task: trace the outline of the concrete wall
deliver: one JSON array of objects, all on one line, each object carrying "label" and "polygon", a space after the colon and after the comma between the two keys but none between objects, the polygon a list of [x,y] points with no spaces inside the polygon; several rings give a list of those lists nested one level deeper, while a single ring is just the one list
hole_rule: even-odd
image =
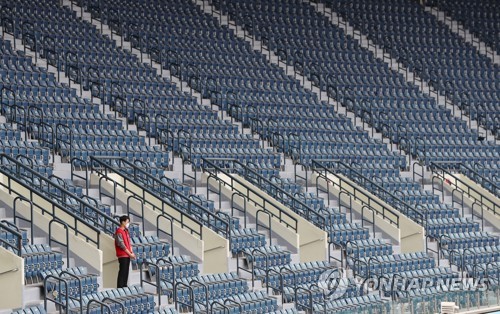
[{"label": "concrete wall", "polygon": [[[233,176],[244,184],[239,184],[234,181],[232,191],[229,187],[231,180],[227,175],[219,174],[219,178],[229,186],[222,189],[223,194],[229,197],[232,195],[233,191],[237,191],[246,196],[246,194],[251,201],[256,203],[277,215],[279,214],[278,208],[287,213],[292,217],[297,220],[297,233],[295,234],[292,229],[288,228],[276,218],[273,218],[271,223],[275,234],[286,241],[286,243],[293,250],[295,249],[299,253],[301,262],[319,261],[328,260],[327,233],[297,214],[277,200],[239,176],[235,175]],[[254,217],[259,207],[252,205],[251,209],[248,202],[247,209],[250,215]],[[214,187],[218,186],[215,179],[211,179],[209,184]],[[205,181],[208,176],[204,172],[203,177]],[[239,203],[241,198],[235,198]],[[251,190],[248,189],[244,186],[249,186]],[[290,225],[292,220],[287,221]]]},{"label": "concrete wall", "polygon": [[[433,173],[433,176],[445,180],[443,187],[451,193],[456,187],[463,192],[463,200],[465,204],[474,210],[475,215],[479,216],[484,215],[484,219],[493,225],[495,228],[500,229],[500,199],[466,176],[462,174],[445,174],[444,178]],[[460,193],[454,192],[455,199],[459,197]],[[445,183],[447,179],[451,183]],[[467,187],[473,188],[471,190]],[[473,206],[474,202],[476,205]]]},{"label": "concrete wall", "polygon": [[[122,177],[118,174],[108,175],[109,179],[122,184],[126,183],[128,191],[118,187],[116,197],[121,203],[126,204],[129,196],[134,195],[144,196],[144,219],[150,223],[156,226],[157,217],[162,214],[161,209],[167,214],[184,223],[185,228],[179,222],[174,222],[174,228],[173,232],[175,245],[183,249],[197,261],[203,261],[203,273],[212,273],[227,272],[229,268],[228,259],[230,256],[229,241],[209,228],[202,226],[202,239],[197,235],[191,233],[189,228],[196,230],[199,228],[199,223],[192,219],[182,215],[179,211],[170,206],[160,198],[153,193],[149,193],[141,187]],[[113,182],[102,179],[102,191],[109,195],[113,195]],[[135,214],[140,214],[141,204],[135,199],[131,199],[130,204],[131,209]],[[94,174],[91,182],[98,182],[99,178]],[[171,229],[166,231],[170,233]]]},{"label": "concrete wall", "polygon": [[[69,241],[70,257],[76,257],[83,260],[91,273],[95,273],[103,277],[104,287],[111,287],[116,286],[116,278],[118,266],[117,263],[111,264],[111,260],[116,261],[116,257],[114,257],[114,241],[112,237],[103,233],[100,234],[100,241],[101,249],[91,242],[87,242],[83,236],[77,235],[70,229],[69,232]],[[14,200],[17,196],[22,196],[32,201],[34,207],[33,212],[33,219],[35,226],[45,234],[49,234],[49,224],[52,219],[56,217],[64,222],[70,227],[75,227],[75,220],[63,209],[56,207],[52,209],[52,205],[42,196],[35,194],[31,196],[28,190],[19,184],[11,180],[11,187],[16,193],[9,194],[4,188],[0,188],[0,199],[3,204],[12,209]],[[53,239],[63,243],[65,242],[65,235],[64,228],[59,224],[53,224],[52,235]],[[18,215],[30,219],[30,212],[28,203],[17,201],[17,207]],[[79,232],[93,239],[97,240],[97,236],[93,230],[80,223],[78,227]],[[6,182],[7,178],[2,176],[2,181]],[[49,211],[44,213],[42,209]]]},{"label": "concrete wall", "polygon": [[19,308],[23,306],[23,289],[25,276],[24,267],[24,260],[20,257],[4,248],[0,246],[0,310],[4,309]]},{"label": "concrete wall", "polygon": [[[359,193],[356,194],[357,200],[352,197],[352,209],[361,214],[363,213],[365,219],[372,221],[373,217],[372,212],[368,210],[362,211],[363,206],[368,203],[369,197],[381,205],[371,202],[370,206],[375,209],[375,218],[374,225],[383,231],[400,244],[401,253],[420,252],[425,251],[425,229],[421,226],[376,196],[372,194],[343,176],[339,174],[328,174],[328,179],[336,183],[335,185],[322,178],[318,179],[318,183],[325,191],[329,185],[330,192],[334,195],[338,197],[340,190],[338,185],[342,179],[342,189],[354,196],[356,189],[361,191],[368,196],[364,196]],[[385,215],[393,221],[399,220],[399,227],[392,223],[376,211],[382,212],[382,206],[391,210],[392,214],[388,212]],[[343,194],[340,201],[342,205],[349,206],[348,197]],[[318,177],[318,173],[313,173],[313,181]]]}]

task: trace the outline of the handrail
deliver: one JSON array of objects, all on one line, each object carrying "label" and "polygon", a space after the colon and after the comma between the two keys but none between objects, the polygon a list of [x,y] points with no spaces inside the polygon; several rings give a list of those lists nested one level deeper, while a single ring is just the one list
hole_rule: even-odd
[{"label": "handrail", "polygon": [[[82,313],[83,305],[82,299],[83,289],[82,282],[81,278],[72,273],[68,271],[62,271],[58,274],[61,279],[63,275],[65,275],[74,279],[77,281],[79,290],[76,294],[76,296],[70,296],[71,299],[75,299],[78,303],[80,308],[80,312]],[[73,288],[70,288],[70,291],[71,292],[67,293],[71,295],[72,289]],[[65,266],[68,267],[70,266]]]},{"label": "handrail", "polygon": [[[295,298],[295,305],[298,310],[302,310],[302,308],[305,308],[306,312],[309,313],[313,313],[313,305],[314,303],[311,289],[306,288],[301,286],[299,286],[295,288],[295,295],[297,296],[299,293],[299,291],[304,291],[305,294],[307,294],[307,298],[305,301],[309,304],[300,303],[298,297]],[[326,314],[326,307],[325,309],[324,308]]]},{"label": "handrail", "polygon": [[[494,214],[500,216],[500,204],[497,204],[497,202],[492,200],[482,193],[471,186],[466,182],[454,176],[452,172],[447,169],[445,165],[449,165],[451,166],[458,165],[459,169],[462,167],[466,168],[467,170],[474,171],[474,170],[460,162],[432,162],[431,167],[432,171],[436,174],[439,179],[441,179],[441,184],[443,188],[444,182],[453,186],[457,191],[461,191],[467,194],[470,198],[474,199],[474,203],[480,202],[481,208],[485,207]],[[449,175],[454,179],[450,180],[445,178],[445,174]],[[485,200],[493,204],[493,208],[487,204],[483,201]],[[481,197],[479,199],[470,193],[474,192]],[[460,187],[458,183],[460,183],[466,189]],[[484,216],[480,218],[484,220]],[[500,189],[500,187],[494,187]]]},{"label": "handrail", "polygon": [[[372,228],[373,236],[375,239],[375,212],[377,212],[378,211],[371,206],[369,205],[363,205],[361,211],[361,219],[362,227],[364,227],[365,222],[369,223],[373,226]],[[371,211],[372,215],[371,214],[372,220],[373,221],[371,221],[365,217],[364,212],[365,214],[365,209]]]},{"label": "handrail", "polygon": [[238,313],[243,313],[243,309],[241,303],[238,302],[231,299],[226,299],[225,301],[224,299],[224,304],[227,308],[227,303],[229,303],[233,304],[237,306],[239,311]]},{"label": "handrail", "polygon": [[63,284],[65,288],[64,290],[66,293],[61,292],[61,294],[64,299],[64,301],[60,300],[57,298],[53,299],[49,299],[48,297],[48,293],[44,293],[44,308],[47,309],[47,302],[48,300],[52,301],[55,305],[59,306],[67,311],[67,306],[69,306],[69,301],[70,297],[68,292],[69,286],[68,282],[64,279],[60,277],[53,275],[49,275],[44,278],[43,285],[43,287],[47,287],[47,283],[49,279],[52,279],[58,283],[54,283],[58,287],[57,291],[61,291],[61,285]]},{"label": "handrail", "polygon": [[[470,167],[463,163],[461,163],[460,168],[460,169],[464,168],[472,172],[475,176],[480,178],[482,182],[486,182],[490,185],[488,186],[480,185],[484,188],[492,193],[498,197],[500,197],[500,186],[497,185],[489,179],[485,177],[476,171],[476,166],[481,165],[483,168],[482,164],[474,163],[474,170]],[[497,177],[494,174],[493,178]],[[492,186],[494,189],[493,191],[491,188]]]},{"label": "handrail", "polygon": [[98,304],[100,307],[100,313],[105,313],[102,309],[106,309],[108,311],[107,313],[113,313],[110,306],[107,304],[97,299],[91,299],[87,304],[86,314],[91,314],[92,312],[91,304],[94,303]]},{"label": "handrail", "polygon": [[[134,216],[138,218],[140,218],[142,229],[142,234],[145,234],[144,213],[144,204],[143,200],[138,197],[134,195],[131,195],[127,197],[126,205],[127,215],[130,216]],[[140,204],[140,208],[141,214],[136,214],[132,212],[131,211],[131,206],[130,202],[132,198]]]},{"label": "handrail", "polygon": [[[158,261],[156,261],[156,263],[151,262],[147,260],[144,260],[143,262],[139,264],[140,272],[140,283],[143,288],[144,284],[148,284],[156,288],[156,293],[158,296],[158,307],[161,307],[161,294],[162,296],[160,277],[160,266],[158,265]],[[149,276],[154,278],[154,282],[152,281],[148,281],[144,279],[144,271],[143,266],[150,267],[154,267],[155,271],[154,275]],[[173,274],[174,273],[174,269],[172,269]]]},{"label": "handrail", "polygon": [[179,308],[179,305],[183,306],[187,308],[191,308],[193,313],[195,312],[195,304],[194,293],[193,288],[189,285],[188,285],[181,281],[177,281],[179,282],[176,282],[173,288],[174,288],[174,295],[177,296],[177,291],[180,287],[188,290],[189,299],[191,304],[186,303],[181,301],[179,301],[177,297],[174,298],[175,308],[179,311],[183,309]]},{"label": "handrail", "polygon": [[[85,160],[76,157],[72,157],[70,161],[71,169],[71,180],[74,181],[74,177],[84,180],[85,184],[86,193],[88,196],[88,191],[89,189],[90,183],[88,179],[88,173],[86,169],[88,169],[88,162]],[[77,168],[75,165],[75,162],[78,162],[85,166],[83,167],[84,171],[84,176],[79,175],[75,173]]]},{"label": "handrail", "polygon": [[[383,219],[388,221],[399,228],[399,214],[394,211],[381,202],[378,201],[374,196],[378,196],[373,193],[364,191],[353,186],[354,190],[354,194],[342,187],[343,178],[338,177],[340,181],[338,184],[328,177],[329,174],[337,176],[335,172],[331,170],[322,163],[338,163],[338,164],[346,167],[351,173],[353,172],[359,176],[364,180],[370,183],[370,186],[375,186],[381,189],[385,193],[405,206],[406,206],[419,215],[424,216],[418,212],[405,202],[396,198],[388,191],[370,179],[367,178],[363,175],[341,161],[335,160],[321,160],[313,159],[311,162],[311,170],[317,172],[320,177],[329,183],[331,183],[338,186],[342,193],[346,193],[347,195],[368,205],[375,211],[382,216]],[[359,197],[360,194],[368,199],[368,203],[363,202]],[[375,204],[382,208],[382,212],[378,210],[371,205]],[[395,217],[394,220],[387,215],[389,214]],[[361,184],[361,182],[357,182],[355,183]]]},{"label": "handrail", "polygon": [[[67,149],[69,150],[68,155],[71,161],[73,153],[73,142],[74,136],[73,131],[69,126],[62,124],[58,123],[56,126],[55,132],[55,136],[53,136],[53,141],[51,142],[55,143],[54,151],[59,151],[59,154],[61,154],[61,159],[63,156],[63,150],[61,147],[60,142],[67,145]],[[63,139],[64,134],[65,135],[69,138],[67,140]],[[53,133],[54,133],[54,129],[52,128]]]},{"label": "handrail", "polygon": [[[156,221],[157,233],[157,237],[160,238],[160,234],[162,233],[166,235],[170,238],[170,242],[172,249],[175,245],[174,240],[174,233],[173,222],[173,218],[169,217],[164,214],[160,214],[159,216],[158,214]],[[170,229],[170,233],[161,229],[160,226],[160,220],[163,219],[168,222],[169,222]]]},{"label": "handrail", "polygon": [[[107,301],[111,303],[116,304],[120,307],[120,310],[121,314],[126,314],[127,312],[125,305],[124,306],[123,302],[120,302],[112,298],[107,297],[102,300],[103,302]],[[112,313],[117,313],[116,311]]]},{"label": "handrail", "polygon": [[[112,180],[107,177],[108,170],[116,173],[126,178],[129,178],[130,174],[122,171],[121,168],[116,168],[104,161],[105,160],[115,160],[130,166],[134,169],[134,174],[138,173],[147,175],[148,179],[152,180],[151,182],[160,184],[161,187],[167,187],[169,191],[177,195],[181,193],[167,186],[160,180],[152,176],[133,164],[122,158],[108,157],[91,157],[91,172],[95,172],[107,179],[108,180]],[[158,208],[161,212],[180,224],[181,227],[189,229],[191,234],[195,234],[202,238],[202,224],[195,219],[194,218],[194,223],[198,226],[198,231],[188,226],[184,222],[184,216],[193,219],[190,215],[186,214],[185,211],[178,208],[178,205],[169,200],[163,199],[162,208]],[[177,210],[181,215],[180,220],[165,213],[164,204],[167,204]],[[143,191],[155,196],[159,194],[159,192],[148,187],[142,186]],[[127,189],[125,184],[117,184],[127,191],[132,192]],[[142,199],[157,209],[155,205],[148,202],[142,196]],[[104,172],[98,168],[100,167],[104,168]]]},{"label": "handrail", "polygon": [[14,106],[16,103],[16,98],[17,98],[16,94],[12,89],[5,86],[4,85],[1,89],[0,94],[0,114],[5,115],[6,112],[5,111],[3,107],[5,105],[10,106],[8,103],[8,99],[7,101],[7,104],[4,104],[4,95],[5,93],[7,100],[8,98],[8,94],[10,91],[10,94],[14,97],[12,97],[14,100]]},{"label": "handrail", "polygon": [[[0,243],[4,243],[7,247],[11,247],[16,254],[20,257],[21,257],[22,245],[22,235],[19,231],[12,228],[6,224],[4,223],[0,223],[0,229],[2,229],[14,235],[17,239],[17,246],[10,243],[6,240],[2,238],[0,238]],[[9,270],[4,272],[0,273],[0,275],[13,271],[14,270]]]},{"label": "handrail", "polygon": [[10,105],[9,103],[3,103],[2,107],[3,105],[11,110],[7,116],[7,112],[4,111],[4,115],[6,116],[6,123],[10,122],[11,126],[15,123],[19,125],[24,127],[25,131],[25,133],[28,127],[28,114],[27,110],[23,107],[16,104],[16,97],[14,93],[14,104]]},{"label": "handrail", "polygon": [[1,272],[0,271],[0,276],[4,275],[11,272],[15,272],[19,271],[19,268],[14,268],[9,270]]},{"label": "handrail", "polygon": [[[37,51],[37,43],[36,34],[30,33],[35,31],[33,22],[25,21],[22,23],[22,42],[24,46],[24,51],[25,55],[28,48],[34,52],[35,56],[34,55],[35,64],[37,64],[37,58],[38,60]],[[31,26],[30,29],[26,29],[26,26]],[[33,44],[32,44],[28,41],[30,38],[31,40]]]},{"label": "handrail", "polygon": [[[29,201],[29,200],[22,196],[18,196],[14,198],[13,203],[13,218],[14,224],[16,224],[16,220],[19,219],[30,224],[31,234],[31,243],[33,243],[34,237],[33,233],[34,235],[33,229],[34,231],[33,212],[33,202]],[[19,201],[26,202],[29,204],[30,214],[29,218],[24,218],[20,216],[17,215],[17,205]]]},{"label": "handrail", "polygon": [[[338,194],[339,206],[339,210],[341,211],[344,206],[349,212],[349,215],[350,221],[353,221],[352,208],[352,198],[354,195],[349,192],[344,190],[340,190]],[[349,205],[348,207],[342,204],[342,195],[346,194],[349,198]]]},{"label": "handrail", "polygon": [[[52,242],[53,242],[66,247],[66,267],[69,267],[70,254],[69,243],[69,229],[68,225],[58,218],[57,217],[52,219],[49,223],[49,227],[48,238],[49,246],[52,246]],[[64,229],[65,239],[65,243],[61,241],[54,239],[53,234],[53,230],[52,228],[53,224],[57,224],[61,225]]]},{"label": "handrail", "polygon": [[[27,166],[4,154],[0,154],[0,165],[4,165],[1,171],[9,176],[7,169],[9,169],[8,164],[14,164],[17,169],[10,174],[14,174],[20,178],[26,173],[28,174],[31,179],[36,178],[39,182],[38,189],[35,189],[31,186],[28,188],[32,191],[36,191],[45,197],[50,196],[50,200],[60,208],[70,213],[70,211],[66,210],[69,206],[66,205],[64,201],[69,198],[75,200],[80,209],[80,213],[83,214],[83,208],[87,208],[96,213],[96,217],[89,216],[83,217],[92,220],[94,229],[99,230],[98,228],[112,234],[114,233],[114,229],[108,229],[109,223],[118,227],[118,222],[112,217],[101,211],[97,208],[86,202],[77,195],[69,191]],[[49,192],[55,189],[61,194]],[[9,161],[8,163],[4,163],[5,160]],[[105,222],[100,222],[102,218]],[[86,225],[91,226],[87,222]],[[42,188],[47,186],[47,189]],[[24,182],[23,185],[27,185]],[[75,214],[73,217],[77,217]],[[85,221],[83,218],[81,221]]]},{"label": "handrail", "polygon": [[[238,191],[236,191],[232,193],[231,198],[231,216],[235,216],[234,210],[235,211],[236,210],[242,213],[243,213],[243,227],[246,228],[247,224],[247,199],[243,194]],[[235,201],[234,197],[237,196],[241,198],[243,202],[243,208],[242,210],[235,206]]]},{"label": "handrail", "polygon": [[[34,193],[35,194],[40,196],[48,203],[52,206],[52,213],[46,208],[41,208],[42,213],[49,213],[52,217],[56,216],[54,212],[55,208],[62,210],[74,220],[74,226],[69,227],[74,230],[75,234],[84,236],[86,240],[96,244],[99,249],[100,245],[100,236],[102,231],[97,228],[93,223],[89,223],[81,217],[66,209],[66,206],[54,200],[34,187],[26,183],[18,177],[11,174],[6,168],[5,160],[10,162],[19,167],[21,167],[28,171],[28,172],[38,174],[29,168],[19,163],[5,154],[0,154],[0,172],[8,177],[8,183],[0,183],[0,186],[6,187],[9,192],[13,191],[11,184],[11,180],[22,186],[29,191],[32,198]],[[78,224],[81,224],[96,233],[96,240],[92,239],[89,235],[85,234],[78,230]],[[48,180],[42,177],[45,181],[49,181],[49,185],[57,186]],[[66,192],[71,196],[76,197],[72,193]]]},{"label": "handrail", "polygon": [[[249,197],[250,192],[255,195],[259,195],[260,192],[247,184],[243,181],[230,175],[230,172],[216,165],[213,161],[231,161],[249,170],[254,174],[257,174],[245,165],[235,160],[231,159],[207,159],[203,158],[203,163],[202,167],[203,171],[208,173],[207,182],[211,178],[216,179],[220,183],[230,187],[233,192],[234,190],[234,181],[238,184],[243,186],[247,191],[246,199],[251,200]],[[273,217],[277,219],[288,227],[297,232],[298,226],[297,219],[285,211],[279,208],[271,202],[270,202],[265,198],[261,197],[264,203],[259,205],[256,201],[252,201],[256,206],[261,207],[264,211],[268,213]],[[228,184],[222,180],[219,179],[217,173],[220,172],[226,175],[230,178],[231,182],[232,183]],[[279,212],[278,216],[265,207],[267,205],[271,206]],[[289,220],[290,222],[285,221]],[[286,193],[285,191],[282,192]]]},{"label": "handrail", "polygon": [[[151,129],[151,123],[149,115],[140,113],[136,113],[135,116],[135,122],[137,130],[138,131],[145,131],[149,136],[149,132]],[[151,145],[151,138],[152,137],[148,136],[148,145]]]},{"label": "handrail", "polygon": [[[49,35],[47,35],[42,37],[42,52],[41,57],[46,59],[47,63],[48,64],[53,66],[60,70],[60,57],[56,48],[57,44],[56,40],[53,36]],[[58,74],[58,81],[60,78],[60,71]]]},{"label": "handrail", "polygon": [[[266,211],[261,209],[256,212],[256,229],[258,233],[260,227],[268,230],[268,239],[272,239],[272,225],[271,221],[272,217],[270,213]],[[267,226],[263,223],[261,223],[259,217],[260,214],[267,216]]]},{"label": "handrail", "polygon": [[[249,267],[251,263],[251,269],[243,268],[245,267],[240,266],[240,258],[237,258],[237,264],[236,269],[238,276],[240,270],[250,274],[252,283],[252,288],[256,287],[255,286],[256,273],[255,270],[260,270],[264,272],[265,276],[265,282],[268,283],[269,281],[269,275],[268,271],[270,266],[269,265],[269,255],[263,251],[258,248],[254,248],[249,252],[242,250],[237,254],[242,254],[245,258],[249,265]],[[264,256],[265,260],[265,268],[260,266],[256,266],[256,256]]]},{"label": "handrail", "polygon": [[266,282],[267,293],[269,294],[269,288],[273,289],[275,291],[279,292],[281,295],[282,302],[284,305],[285,301],[284,286],[283,274],[279,271],[276,270],[270,267],[267,271],[267,278],[268,278],[272,277],[270,273],[275,273],[277,276],[279,280],[278,281],[278,286],[273,286],[270,282]]},{"label": "handrail", "polygon": [[[174,150],[174,145],[175,137],[173,132],[170,127],[170,122],[169,117],[162,114],[156,114],[154,117],[154,128],[151,128],[150,124],[150,130],[147,131],[150,137],[154,136],[157,141],[157,143],[161,145],[164,144],[167,146],[167,150]],[[162,140],[162,135],[166,133],[166,144]]]},{"label": "handrail", "polygon": [[[32,169],[34,166],[34,160],[24,155],[17,155],[16,158],[16,160],[21,161],[19,162],[23,163],[27,162]],[[54,175],[50,176],[53,177],[54,177]]]},{"label": "handrail", "polygon": [[[91,98],[91,101],[94,101],[94,96],[102,101],[103,112],[105,112],[104,90],[102,84],[98,81],[94,81],[90,80],[90,74],[89,76],[89,80],[88,84]],[[96,79],[98,80],[100,79],[99,75]]]},{"label": "handrail", "polygon": [[[142,187],[147,187],[152,190],[154,195],[158,195],[169,200],[171,205],[176,205],[175,209],[181,212],[185,212],[192,219],[196,221],[200,221],[213,230],[223,235],[228,239],[230,238],[230,221],[222,219],[215,213],[210,211],[195,201],[186,196],[181,192],[164,183],[164,182],[125,159],[121,158],[101,157],[91,157],[92,162],[96,162],[101,166],[105,166],[107,171],[108,169],[125,177]],[[104,160],[117,160],[120,164],[121,168],[125,168],[129,167],[133,170],[133,174],[124,174],[121,169],[108,165]],[[93,166],[92,170],[97,170]]]},{"label": "handrail", "polygon": [[[4,37],[4,33],[11,34],[15,39],[16,20],[16,19],[11,18],[13,15],[13,10],[11,7],[7,6],[3,6],[2,8],[1,6],[1,18],[2,34],[2,38]],[[14,50],[18,49],[17,48],[16,45],[16,41],[14,38],[13,43],[14,41]],[[12,25],[12,33],[10,33],[10,28],[6,26],[11,25]],[[6,23],[9,22],[9,24]]]},{"label": "handrail", "polygon": [[[206,308],[207,313],[221,313],[219,312],[223,310],[222,314],[227,314],[231,313],[229,307],[220,301],[219,301],[215,300],[217,301],[212,301],[212,303],[210,303],[210,309]],[[215,311],[214,309],[217,305],[219,308]],[[241,313],[241,305],[240,306],[240,311],[237,313]],[[226,299],[229,300],[231,299]],[[234,300],[233,302],[235,302]]]},{"label": "handrail", "polygon": [[[206,303],[204,304],[204,308],[208,310],[210,306],[209,305],[210,298],[209,289],[207,284],[201,281],[196,279],[193,279],[189,281],[189,286],[193,287],[192,288],[197,290],[198,294],[199,295],[204,294],[205,296],[204,300],[197,300],[197,295],[194,295],[193,304],[194,305],[196,305],[196,303],[201,304]],[[203,291],[199,291],[200,287],[200,285]],[[195,310],[193,307],[193,312],[195,312]],[[196,284],[197,286],[194,285]]]},{"label": "handrail", "polygon": [[[37,126],[37,130],[36,139],[44,146],[52,149],[52,153],[54,157],[56,147],[54,147],[54,143],[56,143],[53,126],[49,124],[42,121],[39,122],[34,124]],[[26,121],[26,129],[28,129],[28,125],[29,121]],[[70,147],[70,151],[71,153],[71,149]]]}]

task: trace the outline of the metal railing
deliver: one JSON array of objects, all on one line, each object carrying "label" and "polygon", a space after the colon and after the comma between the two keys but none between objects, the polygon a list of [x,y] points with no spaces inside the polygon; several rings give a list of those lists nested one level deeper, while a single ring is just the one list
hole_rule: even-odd
[{"label": "metal railing", "polygon": [[[2,154],[0,157],[0,173],[6,177],[6,182],[1,182],[0,186],[4,187],[9,193],[15,193],[16,196],[18,192],[17,186],[23,187],[30,194],[22,196],[32,203],[35,198],[43,198],[44,202],[44,207],[34,203],[32,204],[41,210],[43,214],[48,214],[54,218],[57,216],[56,210],[61,210],[71,218],[73,223],[68,225],[75,235],[82,235],[86,241],[96,244],[99,249],[100,245],[100,236],[103,230],[99,229],[95,222],[90,222],[78,215],[65,204],[55,200],[41,188],[43,183],[50,187],[60,189],[60,187],[28,167],[20,163],[14,159],[6,155]],[[21,173],[21,169],[25,173],[29,174],[40,179],[38,187],[31,183],[26,182],[23,177],[27,178],[26,175]],[[77,228],[81,225],[86,230],[90,230],[92,234],[84,234]],[[78,199],[78,196],[66,191],[63,192],[74,199]],[[119,223],[109,216],[105,219],[110,219],[117,227]],[[82,202],[83,206],[96,210],[88,204]],[[46,204],[50,204],[48,209]]]},{"label": "metal railing", "polygon": [[[253,169],[242,163],[234,159],[216,158],[202,158],[202,167],[203,171],[209,171],[210,167],[215,170],[214,166],[218,167],[219,171],[224,168],[216,165],[224,164],[226,173],[235,173],[240,175],[251,183],[255,183],[259,187],[263,189],[263,191],[290,208],[296,213],[324,229],[328,226],[329,217],[326,217],[325,214],[312,208],[302,201],[286,191],[267,178],[263,176]],[[269,188],[264,189],[264,185]]]},{"label": "metal railing", "polygon": [[[431,162],[431,168],[435,176],[432,181],[433,194],[436,191],[440,191],[444,200],[444,185],[447,184],[453,187],[452,194],[453,198],[458,193],[461,197],[461,202],[456,202],[462,205],[462,212],[464,207],[463,198],[464,194],[473,200],[472,209],[472,216],[480,218],[484,228],[484,208],[489,211],[490,211],[496,216],[500,216],[500,205],[496,201],[489,198],[480,191],[477,190],[466,182],[467,181],[462,180],[454,175],[450,168],[456,169],[460,169],[464,168],[468,171],[474,171],[474,170],[459,162]],[[480,215],[478,215],[474,212],[475,206],[479,206]],[[438,179],[439,189],[435,186],[435,178]],[[446,178],[446,174],[450,176],[450,178]]]},{"label": "metal railing", "polygon": [[[134,194],[140,198],[146,204],[151,207],[160,211],[170,219],[176,222],[183,228],[187,228],[191,234],[195,234],[202,240],[202,233],[203,219],[199,220],[199,216],[195,216],[193,209],[201,210],[200,212],[207,213],[206,209],[184,195],[180,192],[169,186],[164,182],[148,173],[141,168],[123,158],[115,157],[91,157],[91,172],[97,174],[101,177],[99,181],[105,180],[113,182],[114,190],[114,195],[116,195],[116,190],[118,186],[124,189],[125,192]],[[158,207],[145,199],[146,194],[152,195],[162,200],[162,206]],[[169,215],[165,211],[165,204],[172,207],[180,213],[180,219]],[[217,217],[225,228],[215,228],[219,231],[223,232],[225,235],[230,233],[229,227],[229,223]],[[142,190],[142,195],[138,195],[127,186],[127,181],[139,186]],[[127,179],[123,184],[117,182],[109,177],[110,173],[115,173]],[[189,204],[187,210],[179,204],[173,201],[174,195],[178,197]],[[184,220],[189,218],[197,227],[190,227]],[[126,168],[133,169],[132,173],[123,170]],[[215,213],[211,213],[210,217],[214,217]]]},{"label": "metal railing", "polygon": [[[318,173],[324,172],[323,177],[328,177],[329,174],[337,176],[337,172],[343,174],[347,171],[347,176],[351,179],[352,183],[360,184],[372,194],[380,198],[406,215],[413,219],[421,225],[425,226],[427,220],[426,215],[417,210],[403,200],[394,196],[392,192],[388,191],[379,184],[361,173],[355,169],[341,161],[335,160],[316,160],[312,160],[311,168]],[[377,205],[382,206],[382,211],[377,210],[378,213],[385,219],[399,227],[399,214],[377,201]],[[368,205],[373,205],[376,200],[371,196],[364,193],[363,194],[373,199]],[[340,177],[340,183],[332,182],[335,184],[340,185],[341,190],[346,190],[341,187],[343,181]],[[390,219],[388,215],[393,215],[396,219]],[[353,195],[357,198],[360,196]],[[362,191],[357,192],[362,194]]]},{"label": "metal railing", "polygon": [[[15,244],[10,243],[10,242],[3,238],[0,238],[0,246],[2,246],[6,248],[7,249],[11,249],[16,255],[21,256],[22,246],[22,235],[20,231],[15,229],[14,226],[10,226],[7,222],[2,221],[1,223],[0,221],[0,229],[3,232],[12,234],[16,240]],[[15,270],[11,270],[0,274],[0,275],[6,273],[7,273]]]},{"label": "metal railing", "polygon": [[[251,198],[259,196],[260,191],[256,190],[245,182],[231,175],[230,171],[220,167],[213,162],[212,159],[203,159],[203,171],[208,173],[207,182],[207,200],[210,192],[214,192],[219,193],[219,201],[220,203],[222,198],[220,194],[222,185],[223,185],[229,188],[234,192],[232,196],[232,203],[234,203],[234,195],[239,195],[250,201],[255,205],[263,210],[264,212],[277,219],[288,228],[290,228],[295,232],[297,232],[298,225],[297,220],[285,211],[281,209],[265,198],[260,196],[260,200],[264,203],[260,203]],[[208,184],[209,178],[215,179],[219,184],[219,190],[217,191],[211,190]],[[230,182],[225,182],[219,178],[218,173],[222,173],[228,176]],[[235,184],[243,186],[247,191],[246,195],[240,191],[235,189]],[[249,197],[251,193],[253,196]]]}]

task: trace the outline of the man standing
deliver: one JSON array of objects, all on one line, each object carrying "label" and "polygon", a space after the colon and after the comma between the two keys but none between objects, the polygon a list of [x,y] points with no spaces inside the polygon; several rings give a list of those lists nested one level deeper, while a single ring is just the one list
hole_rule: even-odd
[{"label": "man standing", "polygon": [[121,216],[119,220],[120,224],[116,231],[114,236],[115,242],[116,256],[118,257],[119,265],[119,269],[117,283],[117,288],[127,287],[130,264],[130,260],[136,258],[135,254],[133,253],[131,243],[130,236],[128,228],[129,226],[130,220],[128,216]]}]

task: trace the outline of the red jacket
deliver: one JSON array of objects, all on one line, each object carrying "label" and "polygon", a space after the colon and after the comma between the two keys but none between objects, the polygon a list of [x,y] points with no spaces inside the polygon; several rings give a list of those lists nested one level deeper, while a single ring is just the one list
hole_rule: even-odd
[{"label": "red jacket", "polygon": [[129,233],[128,229],[117,228],[116,232],[115,233],[115,245],[116,255],[118,258],[125,257],[130,257],[126,252],[126,251],[121,248],[118,244],[118,241],[117,236],[120,234],[124,242],[125,247],[127,248],[129,252],[132,252],[131,242]]}]

